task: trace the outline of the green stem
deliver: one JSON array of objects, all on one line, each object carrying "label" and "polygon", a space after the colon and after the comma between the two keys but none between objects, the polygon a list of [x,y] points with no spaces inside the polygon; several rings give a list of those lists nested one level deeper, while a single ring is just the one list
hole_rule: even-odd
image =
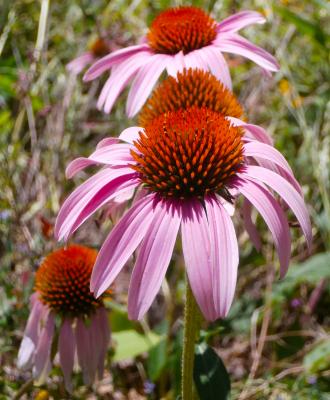
[{"label": "green stem", "polygon": [[195,398],[193,384],[193,375],[195,347],[195,342],[199,331],[198,327],[199,323],[199,310],[192,292],[187,277],[186,284],[186,300],[185,304],[184,327],[182,362],[182,400],[191,400]]}]

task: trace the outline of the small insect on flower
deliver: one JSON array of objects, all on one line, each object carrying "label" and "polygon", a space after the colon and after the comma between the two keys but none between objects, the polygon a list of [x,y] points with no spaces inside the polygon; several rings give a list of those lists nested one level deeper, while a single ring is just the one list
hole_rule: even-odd
[{"label": "small insect on flower", "polygon": [[[66,170],[69,177],[89,165],[100,164],[106,166],[76,189],[63,204],[56,221],[55,232],[57,238],[67,240],[74,231],[98,209],[113,198],[134,188],[143,188],[143,192],[123,216],[110,233],[99,252],[91,278],[91,289],[97,297],[104,293],[134,252],[138,249],[136,261],[131,278],[128,297],[128,312],[131,319],[141,319],[150,306],[160,288],[172,255],[178,234],[181,229],[182,246],[189,282],[200,309],[208,320],[214,320],[227,315],[234,296],[238,263],[238,244],[231,216],[233,198],[242,196],[259,211],[272,233],[279,256],[282,276],[286,273],[289,264],[291,243],[289,225],[283,210],[272,192],[276,192],[293,211],[309,244],[311,240],[311,228],[308,213],[300,191],[292,182],[296,182],[292,172],[283,156],[272,146],[245,136],[242,128],[233,124],[221,113],[202,106],[193,105],[189,108],[168,111],[150,120],[146,126],[130,128],[122,132],[118,139],[106,139],[89,158],[80,158],[72,162]],[[259,238],[254,225],[247,218],[250,233],[256,244]],[[263,166],[251,165],[250,161],[256,159],[264,161]],[[274,172],[274,164],[282,173]]]},{"label": "small insect on flower", "polygon": [[132,81],[132,85],[127,100],[126,109],[128,117],[133,117],[141,108],[151,92],[154,85],[164,70],[170,75],[174,76],[185,68],[201,68],[205,70],[209,70],[231,90],[231,79],[229,69],[222,53],[227,52],[237,54],[252,60],[267,71],[277,71],[279,67],[274,57],[261,48],[256,46],[237,33],[240,29],[255,23],[263,24],[265,20],[261,14],[253,11],[243,11],[229,17],[218,23],[201,9],[194,7],[178,7],[166,10],[159,14],[151,24],[148,34],[143,38],[140,44],[117,50],[100,59],[91,66],[84,76],[85,81],[93,80],[106,71],[111,71],[111,75],[106,82],[100,95],[97,106],[108,114],[122,90]]},{"label": "small insect on flower", "polygon": [[97,38],[97,39],[93,41],[89,47],[88,51],[85,52],[67,64],[66,67],[68,71],[76,75],[80,74],[86,67],[104,56],[110,51],[109,45],[108,45],[107,41],[101,38]]},{"label": "small insect on flower", "polygon": [[[18,355],[18,367],[25,369],[33,368],[33,375],[38,384],[43,383],[51,369],[54,348],[58,350],[60,366],[63,372],[66,389],[71,393],[72,389],[71,377],[76,353],[83,373],[84,384],[89,385],[94,381],[97,372],[100,379],[103,375],[104,363],[110,337],[107,312],[104,307],[102,298],[95,299],[89,288],[91,274],[97,255],[96,251],[86,247],[75,245],[57,250],[47,256],[42,263],[36,273],[34,292],[29,300],[31,309]],[[60,323],[57,345],[53,343],[56,336],[56,325],[54,321],[58,319]]]}]

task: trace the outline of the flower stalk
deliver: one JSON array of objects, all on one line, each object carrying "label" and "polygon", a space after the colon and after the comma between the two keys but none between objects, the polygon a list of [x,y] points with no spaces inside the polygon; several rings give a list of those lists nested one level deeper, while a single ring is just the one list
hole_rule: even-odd
[{"label": "flower stalk", "polygon": [[190,400],[196,398],[194,395],[193,372],[194,367],[195,343],[199,332],[200,312],[193,294],[187,276],[186,281],[186,298],[185,302],[184,325],[183,350],[182,357],[182,381],[181,396],[182,400]]}]

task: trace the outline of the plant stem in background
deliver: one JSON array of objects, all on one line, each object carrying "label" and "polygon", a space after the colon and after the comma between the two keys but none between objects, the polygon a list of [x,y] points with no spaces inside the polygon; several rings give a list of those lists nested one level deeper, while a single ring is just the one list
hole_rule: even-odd
[{"label": "plant stem in background", "polygon": [[193,379],[193,374],[195,350],[195,342],[199,331],[198,326],[199,325],[200,313],[194,297],[187,276],[186,281],[186,297],[185,301],[184,324],[183,350],[182,357],[182,392],[181,390],[182,400],[190,400],[194,398]]}]

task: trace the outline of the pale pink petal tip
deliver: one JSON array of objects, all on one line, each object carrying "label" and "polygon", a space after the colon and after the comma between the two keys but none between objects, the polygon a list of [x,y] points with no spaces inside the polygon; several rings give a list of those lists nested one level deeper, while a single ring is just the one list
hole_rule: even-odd
[{"label": "pale pink petal tip", "polygon": [[61,368],[63,372],[65,385],[66,389],[69,393],[72,393],[72,388],[71,375],[73,370],[74,362],[74,357],[76,349],[76,342],[72,326],[72,321],[69,319],[65,319],[60,330],[58,345],[59,356]]},{"label": "pale pink petal tip", "polygon": [[76,58],[69,63],[67,64],[66,69],[70,72],[77,75],[81,72],[82,72],[85,67],[89,64],[94,61],[95,58],[91,52],[86,52]]},{"label": "pale pink petal tip", "polygon": [[53,314],[50,312],[46,317],[45,324],[41,331],[40,336],[36,350],[34,363],[33,374],[37,385],[41,385],[45,381],[48,374],[51,368],[51,362],[50,358],[51,354],[51,349],[53,338],[55,326],[55,319]]},{"label": "pale pink petal tip", "polygon": [[224,33],[225,32],[235,32],[245,27],[255,23],[262,24],[266,22],[264,16],[257,12],[253,11],[246,10],[237,13],[225,19],[218,24],[217,28],[218,32]]}]

